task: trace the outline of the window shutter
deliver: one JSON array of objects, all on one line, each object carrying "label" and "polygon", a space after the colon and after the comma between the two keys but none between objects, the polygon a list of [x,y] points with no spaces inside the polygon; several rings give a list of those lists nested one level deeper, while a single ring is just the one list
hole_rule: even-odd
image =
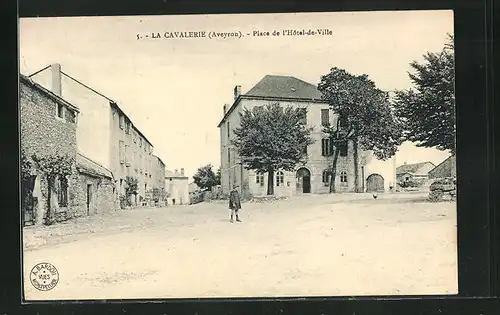
[{"label": "window shutter", "polygon": [[322,126],[326,126],[329,125],[329,109],[321,109],[321,122]]},{"label": "window shutter", "polygon": [[120,140],[119,143],[119,155],[120,163],[123,164],[125,162],[124,157],[124,142]]}]

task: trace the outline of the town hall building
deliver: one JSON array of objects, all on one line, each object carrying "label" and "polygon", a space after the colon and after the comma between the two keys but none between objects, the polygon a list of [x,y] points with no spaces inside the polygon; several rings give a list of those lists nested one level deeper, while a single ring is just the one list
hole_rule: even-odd
[{"label": "town hall building", "polygon": [[[257,174],[251,170],[246,170],[241,163],[237,150],[231,143],[234,136],[233,130],[239,125],[239,113],[245,108],[250,109],[254,107],[277,103],[284,107],[290,107],[303,108],[307,125],[312,128],[311,136],[315,143],[307,147],[307,162],[296,166],[295,171],[289,172],[282,170],[276,170],[274,181],[274,193],[278,196],[291,196],[299,194],[320,194],[329,192],[329,175],[334,151],[330,141],[322,130],[325,125],[336,125],[338,117],[322,98],[321,92],[314,85],[291,76],[267,75],[245,94],[241,94],[241,86],[237,85],[234,89],[234,101],[232,105],[224,105],[223,117],[218,126],[220,130],[221,178],[222,192],[227,194],[236,185],[240,186],[242,194],[254,196],[267,195],[267,174]],[[378,167],[376,161],[370,152],[359,150],[359,178],[360,188],[364,191],[382,191],[387,190],[393,177],[391,173],[391,167],[387,168],[387,162],[382,163],[383,167]],[[336,192],[354,192],[354,179],[353,144],[349,142],[339,147],[339,153],[334,184]],[[377,172],[385,168],[388,172]]]}]

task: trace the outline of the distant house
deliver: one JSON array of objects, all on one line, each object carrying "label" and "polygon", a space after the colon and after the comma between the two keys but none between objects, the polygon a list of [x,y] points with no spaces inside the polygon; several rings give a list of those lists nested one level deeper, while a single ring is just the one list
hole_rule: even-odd
[{"label": "distant house", "polygon": [[402,182],[423,180],[427,180],[429,176],[429,171],[433,169],[435,166],[431,161],[427,161],[425,162],[415,163],[411,164],[407,164],[406,161],[403,165],[396,167],[396,177],[398,183]]},{"label": "distant house", "polygon": [[173,172],[168,170],[165,171],[165,188],[168,196],[167,199],[167,204],[172,205],[184,205],[189,204],[189,178],[184,174],[184,170],[182,167],[179,173],[177,169]]},{"label": "distant house", "polygon": [[199,186],[194,182],[192,182],[188,184],[188,189],[189,193],[193,193],[201,190]]},{"label": "distant house", "polygon": [[452,155],[439,164],[429,172],[429,178],[432,179],[449,178],[456,177],[456,156]]}]

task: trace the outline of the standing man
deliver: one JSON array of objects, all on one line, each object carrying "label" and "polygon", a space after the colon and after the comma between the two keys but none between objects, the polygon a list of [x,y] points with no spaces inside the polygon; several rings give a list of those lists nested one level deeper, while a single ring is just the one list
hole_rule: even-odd
[{"label": "standing man", "polygon": [[241,208],[241,204],[240,197],[239,193],[237,189],[240,186],[236,185],[235,185],[230,193],[229,200],[229,207],[231,210],[231,216],[230,221],[231,223],[235,222],[233,221],[234,213],[236,216],[236,220],[237,222],[241,222],[240,218],[239,220],[238,212]]}]

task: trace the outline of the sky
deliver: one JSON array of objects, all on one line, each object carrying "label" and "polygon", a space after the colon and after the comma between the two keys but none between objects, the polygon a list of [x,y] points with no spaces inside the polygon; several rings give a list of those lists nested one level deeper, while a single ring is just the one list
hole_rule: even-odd
[{"label": "sky", "polygon": [[[164,161],[168,170],[184,168],[187,175],[192,176],[200,166],[210,163],[216,167],[220,166],[220,135],[217,126],[222,118],[224,104],[232,104],[234,85],[241,85],[244,94],[267,74],[293,76],[316,85],[322,75],[327,74],[332,67],[342,68],[354,74],[368,74],[380,89],[389,91],[412,88],[408,75],[410,61],[423,61],[423,53],[441,51],[449,34],[453,34],[453,11],[442,11],[402,11],[315,13],[151,16],[31,18],[22,18],[19,23],[20,73],[29,75],[53,63],[60,63],[62,71],[74,77],[117,102],[136,126],[154,146],[154,153]],[[430,161],[436,165],[448,157],[450,153],[428,148],[417,148],[413,143],[404,143],[396,155],[397,164]],[[242,38],[152,38],[152,33],[189,32],[241,32]],[[292,36],[252,36],[254,31],[267,32],[286,30],[330,29],[332,35]]]}]

